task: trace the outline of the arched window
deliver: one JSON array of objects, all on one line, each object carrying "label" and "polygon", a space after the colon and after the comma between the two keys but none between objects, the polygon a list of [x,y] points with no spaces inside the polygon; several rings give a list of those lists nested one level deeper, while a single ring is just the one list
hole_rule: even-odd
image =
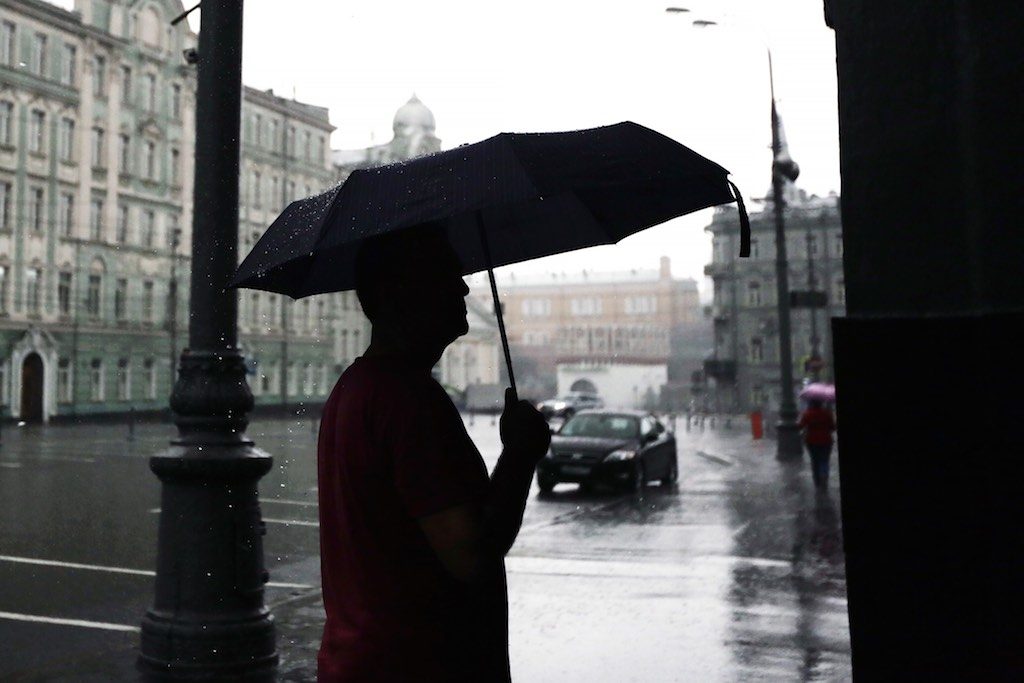
[{"label": "arched window", "polygon": [[151,5],[141,12],[139,19],[139,36],[144,44],[153,48],[160,48],[163,34],[161,27],[162,22],[160,13],[158,9]]}]

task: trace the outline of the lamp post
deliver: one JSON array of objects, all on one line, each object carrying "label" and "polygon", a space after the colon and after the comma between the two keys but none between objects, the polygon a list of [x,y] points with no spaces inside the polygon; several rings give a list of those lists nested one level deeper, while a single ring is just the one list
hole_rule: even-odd
[{"label": "lamp post", "polygon": [[272,459],[243,435],[254,400],[245,379],[245,363],[237,343],[237,292],[224,290],[237,264],[239,147],[241,96],[242,0],[204,0],[198,57],[197,123],[189,337],[170,400],[179,434],[168,450],[150,458],[150,467],[162,483],[154,602],[142,621],[139,668],[146,680],[272,680],[277,661],[273,620],[264,602],[263,525],[257,497],[257,480],[271,469]]},{"label": "lamp post", "polygon": [[[776,425],[777,439],[776,458],[784,462],[802,457],[802,448],[797,421],[797,409],[794,392],[791,323],[784,209],[784,184],[786,180],[793,181],[799,176],[799,167],[784,147],[774,91],[774,80],[771,49],[767,41],[763,41],[767,56],[771,103],[772,167],[772,198],[775,228],[776,256],[775,260],[781,397],[778,421]],[[716,21],[697,19],[691,23],[696,27],[709,27],[719,25]],[[689,13],[688,9],[680,7],[667,7],[666,12],[674,14]]]}]

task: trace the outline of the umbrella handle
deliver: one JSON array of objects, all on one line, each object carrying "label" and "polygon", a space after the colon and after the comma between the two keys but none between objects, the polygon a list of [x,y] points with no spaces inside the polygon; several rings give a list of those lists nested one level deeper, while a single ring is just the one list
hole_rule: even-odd
[{"label": "umbrella handle", "polygon": [[518,401],[518,397],[509,347],[503,317],[503,313],[498,294],[489,245],[482,214],[482,210],[476,210],[476,219],[482,245],[485,262],[488,272],[494,307],[508,372],[509,380],[513,395],[513,401]]}]

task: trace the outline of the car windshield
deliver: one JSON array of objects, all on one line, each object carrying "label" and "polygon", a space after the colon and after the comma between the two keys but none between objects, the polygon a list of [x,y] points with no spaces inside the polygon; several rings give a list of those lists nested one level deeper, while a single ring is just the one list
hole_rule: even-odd
[{"label": "car windshield", "polygon": [[567,422],[558,433],[563,436],[578,436],[608,438],[634,438],[638,435],[639,423],[637,418],[623,415],[603,414],[585,414],[575,416]]}]

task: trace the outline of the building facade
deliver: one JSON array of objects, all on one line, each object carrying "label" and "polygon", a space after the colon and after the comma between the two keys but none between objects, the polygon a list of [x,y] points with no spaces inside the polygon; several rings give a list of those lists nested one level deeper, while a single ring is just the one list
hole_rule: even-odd
[{"label": "building facade", "polygon": [[[607,272],[554,273],[516,277],[513,271],[497,276],[506,327],[522,395],[538,398],[584,386],[587,377],[600,393],[602,382],[625,407],[642,407],[648,403],[652,392],[659,400],[665,383],[669,381],[668,368],[674,357],[675,339],[686,330],[702,324],[696,281],[672,278],[670,258],[662,256],[659,269]],[[470,281],[474,296],[491,307],[491,295],[486,274],[475,274]],[[655,372],[647,372],[648,367],[660,368]],[[614,391],[608,382],[614,377]],[[558,382],[564,376],[572,381]]]},{"label": "building facade", "polygon": [[[714,351],[705,362],[710,408],[745,412],[756,409],[777,410],[781,400],[775,258],[774,212],[770,202],[763,211],[750,215],[752,238],[750,258],[739,259],[739,220],[735,207],[718,207],[707,230],[712,235],[713,255],[704,272],[713,280],[713,301],[708,313],[713,321]],[[812,308],[800,306],[791,308],[792,347],[795,386],[812,377],[828,382],[832,379],[831,317],[845,314],[845,293],[842,265],[843,242],[838,196],[814,197],[789,187],[785,218],[789,285],[792,292],[817,292],[824,297],[824,306]]]},{"label": "building facade", "polygon": [[[168,22],[184,8],[179,0],[78,0],[72,13],[38,0],[0,0],[0,402],[2,413],[33,421],[63,416],[165,409],[187,330],[191,241],[195,112],[195,70],[181,55],[198,42],[185,21],[173,27]],[[327,137],[332,129],[325,110],[245,89],[239,249],[242,255],[288,199],[321,191],[334,182]],[[259,402],[321,400],[337,368],[328,342],[337,306],[337,297],[281,306],[275,298],[241,294],[241,342],[254,359],[251,381]],[[280,325],[281,314],[295,329]]]}]

